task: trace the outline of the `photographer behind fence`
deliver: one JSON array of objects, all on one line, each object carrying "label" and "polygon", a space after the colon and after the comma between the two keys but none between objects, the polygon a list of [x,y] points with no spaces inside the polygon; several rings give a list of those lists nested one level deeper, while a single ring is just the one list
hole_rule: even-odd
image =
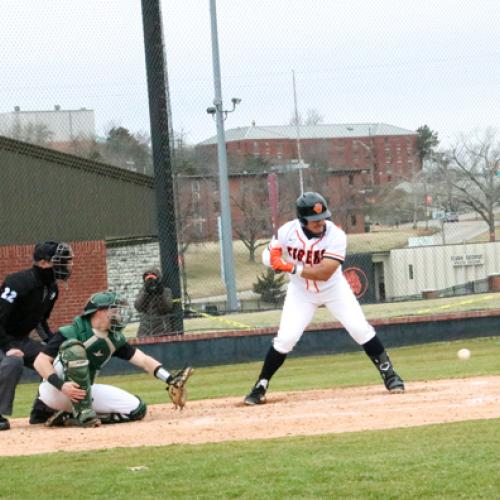
[{"label": "photographer behind fence", "polygon": [[174,333],[173,320],[171,313],[173,309],[172,291],[161,283],[161,274],[158,268],[153,268],[145,271],[143,275],[143,286],[136,298],[134,305],[136,310],[141,313],[140,324],[137,336],[141,337],[159,335],[166,335]]}]

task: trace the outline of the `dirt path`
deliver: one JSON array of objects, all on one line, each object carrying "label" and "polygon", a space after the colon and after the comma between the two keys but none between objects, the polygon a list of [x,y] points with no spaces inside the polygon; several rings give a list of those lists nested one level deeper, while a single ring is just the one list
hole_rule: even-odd
[{"label": "dirt path", "polygon": [[144,421],[134,423],[105,426],[93,429],[57,428],[49,429],[42,426],[30,426],[26,419],[13,419],[11,431],[0,433],[0,455],[4,456],[123,447],[162,445],[177,443],[199,443],[273,438],[286,436],[352,432],[365,430],[417,426],[429,424],[479,419],[500,418],[500,376],[408,383],[406,394],[392,395],[379,386],[269,394],[267,404],[255,407],[244,407],[241,397],[196,401],[190,402],[183,412],[173,410],[170,405],[153,405]]}]

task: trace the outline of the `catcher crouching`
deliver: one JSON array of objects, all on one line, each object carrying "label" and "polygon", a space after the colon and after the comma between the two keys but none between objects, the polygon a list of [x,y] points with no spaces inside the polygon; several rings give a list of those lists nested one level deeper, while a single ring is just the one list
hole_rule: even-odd
[{"label": "catcher crouching", "polygon": [[147,409],[145,402],[140,398],[114,386],[94,383],[100,369],[114,356],[121,358],[146,371],[167,384],[166,388],[175,407],[182,409],[186,402],[186,384],[193,371],[192,367],[187,367],[175,373],[170,373],[155,359],[127,342],[123,332],[130,316],[130,310],[126,301],[121,299],[116,292],[104,291],[91,296],[81,316],[76,317],[72,324],[59,329],[36,359],[34,365],[43,380],[39,388],[39,395],[33,407],[30,417],[30,424],[36,424],[93,427],[103,424],[141,420],[146,415]]}]

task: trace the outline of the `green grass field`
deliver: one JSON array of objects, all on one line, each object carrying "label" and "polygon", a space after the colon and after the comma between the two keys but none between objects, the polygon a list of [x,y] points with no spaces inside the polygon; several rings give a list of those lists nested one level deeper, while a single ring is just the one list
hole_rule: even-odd
[{"label": "green grass field", "polygon": [[[500,488],[499,419],[410,428],[312,437],[295,437],[262,441],[107,450],[96,452],[72,453],[61,452],[45,456],[0,458],[0,466],[3,470],[0,497],[7,498],[304,498],[497,498]],[[500,337],[437,343],[390,350],[393,360],[406,381],[499,374],[500,370]],[[272,390],[304,390],[380,383],[371,364],[362,352],[337,355],[289,359],[273,380]],[[260,368],[260,362],[197,369],[190,383],[190,398],[195,399],[245,395]],[[99,378],[101,382],[113,383],[141,396],[149,403],[165,402],[165,394],[159,382],[146,375]],[[16,416],[26,416],[37,387],[33,384],[24,384],[19,387],[16,399]],[[473,352],[470,361],[459,363],[455,354],[460,347],[467,347]],[[146,467],[133,472],[129,467]]]}]

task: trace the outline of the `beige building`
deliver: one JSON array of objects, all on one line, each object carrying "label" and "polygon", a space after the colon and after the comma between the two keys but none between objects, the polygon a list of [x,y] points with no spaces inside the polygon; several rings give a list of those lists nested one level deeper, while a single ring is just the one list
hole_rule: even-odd
[{"label": "beige building", "polygon": [[[385,292],[385,296],[387,300],[415,295],[420,295],[425,291],[440,291],[454,287],[464,286],[469,283],[487,280],[489,276],[500,273],[500,240],[499,242],[465,243],[452,245],[416,247],[392,250],[387,254],[380,254],[373,257],[375,265],[377,282],[383,280]],[[485,292],[488,287],[485,283]]]}]

